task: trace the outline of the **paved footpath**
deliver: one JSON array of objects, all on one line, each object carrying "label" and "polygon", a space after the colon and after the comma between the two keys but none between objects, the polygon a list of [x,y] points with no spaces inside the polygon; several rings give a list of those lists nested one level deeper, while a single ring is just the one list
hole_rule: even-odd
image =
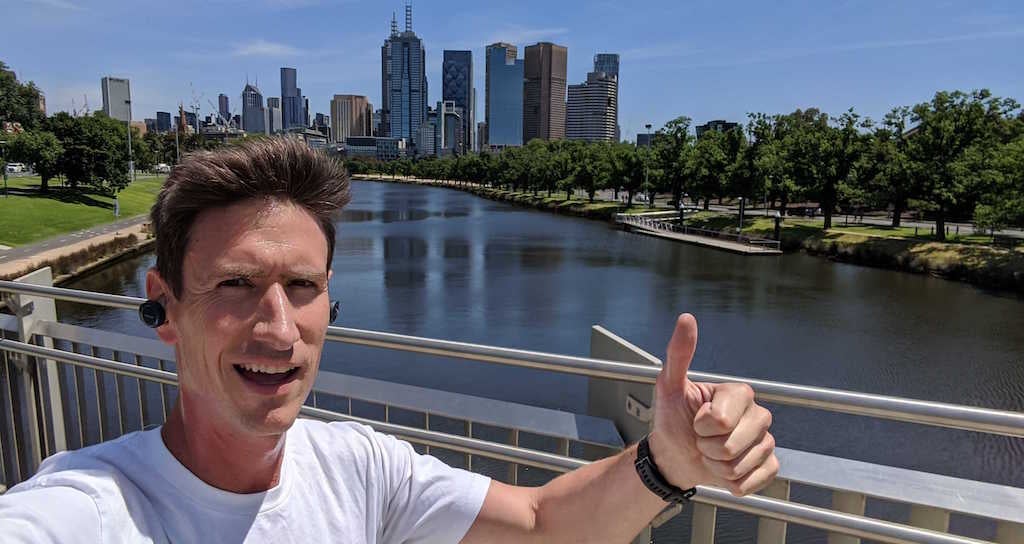
[{"label": "paved footpath", "polygon": [[142,237],[143,226],[148,220],[148,215],[141,215],[112,223],[60,235],[36,243],[0,251],[0,276],[20,272],[41,261],[55,259],[95,244],[103,243],[116,237],[132,234]]}]

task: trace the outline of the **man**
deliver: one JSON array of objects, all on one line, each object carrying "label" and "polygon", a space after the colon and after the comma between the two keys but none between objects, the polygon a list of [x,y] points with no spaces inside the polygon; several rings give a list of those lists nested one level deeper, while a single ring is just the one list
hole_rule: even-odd
[{"label": "man", "polygon": [[449,542],[627,542],[667,505],[662,496],[676,498],[699,483],[722,486],[737,494],[751,493],[767,484],[778,471],[768,411],[754,403],[751,389],[743,384],[695,384],[685,377],[696,346],[697,330],[693,316],[680,315],[656,387],[654,429],[641,446],[650,450],[637,465],[637,445],[535,488],[511,486],[447,466],[433,457],[417,455],[409,445],[360,425],[295,419],[315,379],[329,318],[328,284],[335,237],[334,214],[348,202],[348,177],[339,164],[293,140],[274,139],[192,156],[172,172],[153,207],[152,220],[157,236],[157,264],[147,275],[147,295],[164,315],[150,321],[161,340],[175,347],[180,382],[177,403],[163,427],[49,458],[34,477],[0,497],[0,530],[5,542]]}]

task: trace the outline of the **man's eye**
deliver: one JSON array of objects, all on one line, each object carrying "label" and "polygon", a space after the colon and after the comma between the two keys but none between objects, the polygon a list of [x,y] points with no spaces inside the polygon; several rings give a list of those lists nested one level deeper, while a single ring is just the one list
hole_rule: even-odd
[{"label": "man's eye", "polygon": [[244,278],[234,278],[222,281],[217,285],[220,287],[248,287],[252,285],[250,281]]},{"label": "man's eye", "polygon": [[308,280],[292,280],[291,285],[295,287],[310,288],[316,288],[319,286],[315,282]]}]

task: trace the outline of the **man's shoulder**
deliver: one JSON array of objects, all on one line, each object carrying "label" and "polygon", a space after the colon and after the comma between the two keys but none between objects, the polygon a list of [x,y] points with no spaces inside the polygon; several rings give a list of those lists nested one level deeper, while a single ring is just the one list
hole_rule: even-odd
[{"label": "man's shoulder", "polygon": [[27,488],[58,485],[80,482],[103,488],[106,488],[125,476],[125,470],[132,465],[131,458],[141,453],[138,446],[145,436],[140,432],[133,432],[118,438],[76,450],[60,452],[45,459],[33,477],[10,491],[14,491],[23,486]]},{"label": "man's shoulder", "polygon": [[[78,538],[95,531],[100,532],[103,527],[132,534],[131,526],[146,535],[146,522],[141,519],[131,519],[130,508],[137,514],[144,513],[137,507],[146,502],[145,496],[125,471],[134,464],[131,460],[143,433],[132,433],[116,439],[73,451],[60,452],[46,459],[31,478],[11,488],[0,499],[0,526],[5,518],[25,516],[29,517],[38,516],[56,531],[62,524],[62,520],[81,529],[74,539],[52,538],[53,541],[83,541]],[[29,524],[38,529],[39,524]]]}]

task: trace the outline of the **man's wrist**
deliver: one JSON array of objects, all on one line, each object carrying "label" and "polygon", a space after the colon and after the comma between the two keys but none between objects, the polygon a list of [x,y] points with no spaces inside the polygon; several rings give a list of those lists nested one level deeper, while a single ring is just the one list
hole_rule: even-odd
[{"label": "man's wrist", "polygon": [[[669,448],[664,442],[660,440],[660,436],[656,431],[652,431],[647,436],[648,442],[652,457],[656,460],[657,466],[666,481],[672,485],[681,489],[689,489],[698,485],[698,482],[688,479],[683,479],[677,478],[678,474],[685,465],[685,459]],[[685,472],[689,474],[697,472],[690,467],[686,467]]]},{"label": "man's wrist", "polygon": [[636,448],[636,459],[634,463],[634,467],[639,478],[645,487],[651,492],[666,502],[681,504],[687,502],[696,493],[696,488],[692,486],[685,488],[681,488],[669,482],[658,467],[656,457],[651,451],[648,436],[639,441]]}]

